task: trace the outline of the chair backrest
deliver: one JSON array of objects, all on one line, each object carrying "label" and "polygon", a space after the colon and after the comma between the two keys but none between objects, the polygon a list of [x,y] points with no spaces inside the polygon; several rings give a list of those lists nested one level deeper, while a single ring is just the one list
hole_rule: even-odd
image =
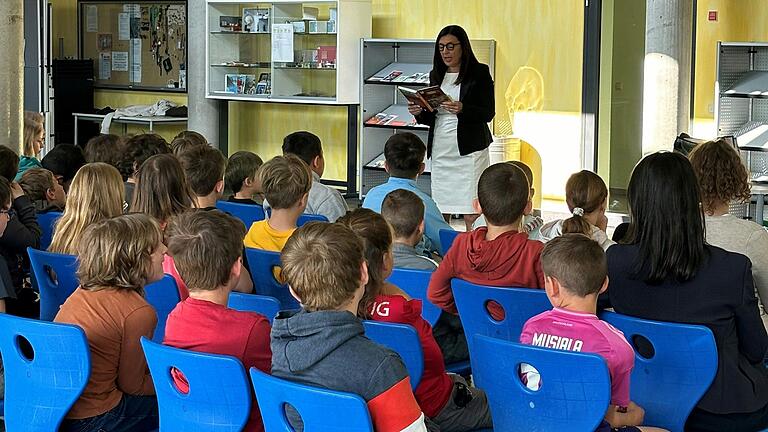
[{"label": "chair backrest", "polygon": [[[494,287],[473,284],[460,279],[452,279],[451,283],[455,301],[459,312],[470,352],[470,357],[474,362],[473,345],[473,335],[479,334],[510,341],[518,342],[523,326],[528,319],[552,308],[544,290],[525,288],[516,288]],[[491,301],[498,303],[504,310],[504,317],[500,322],[493,318],[488,311],[487,304]]]},{"label": "chair backrest", "polygon": [[216,204],[216,208],[225,212],[226,212],[239,219],[245,224],[246,230],[248,230],[254,222],[266,219],[264,210],[262,206],[257,204],[246,204],[236,203],[219,200]]},{"label": "chair backrest", "polygon": [[[610,312],[603,312],[600,317],[623,332],[625,337],[635,349],[635,363],[631,378],[630,392],[632,400],[645,410],[645,425],[662,427],[673,432],[683,430],[687,417],[710,386],[716,374],[718,366],[718,355],[714,337],[710,329],[705,326],[654,321],[637,318]],[[648,341],[653,348],[651,353],[638,353],[638,345],[647,346]],[[653,355],[646,359],[643,355]]]},{"label": "chair backrest", "polygon": [[280,253],[253,248],[246,248],[246,254],[249,268],[254,285],[255,292],[260,295],[268,296],[276,298],[280,303],[282,309],[296,309],[300,307],[299,302],[290,294],[288,286],[275,279],[275,268],[280,268]]},{"label": "chair backrest", "polygon": [[442,310],[427,299],[427,291],[430,279],[433,271],[401,268],[394,268],[392,273],[387,280],[400,288],[413,298],[422,300],[422,316],[433,328],[439,318]]},{"label": "chair backrest", "polygon": [[251,368],[250,375],[266,431],[294,432],[285,415],[285,408],[287,404],[293,407],[301,417],[304,427],[304,432],[339,431],[373,432],[370,416],[365,401],[358,395],[304,385],[281,379]]},{"label": "chair backrest", "polygon": [[408,372],[412,388],[414,391],[420,382],[424,369],[424,359],[420,339],[414,327],[404,324],[388,323],[369,320],[364,320],[365,336],[377,343],[385,346],[396,352],[400,356],[404,363]]},{"label": "chair backrest", "polygon": [[[487,393],[495,430],[548,431],[594,431],[602,420],[610,401],[611,382],[607,366],[604,360],[596,354],[582,353],[529,346],[481,335],[474,335],[473,372],[474,383]],[[528,389],[522,382],[519,373],[521,363],[533,366],[540,373],[541,385],[537,391]]]},{"label": "chair backrest", "polygon": [[[52,321],[55,317],[64,301],[75,291],[79,284],[76,274],[77,268],[77,258],[72,255],[61,254],[43,251],[31,248],[27,248],[32,270],[40,292],[40,320]],[[55,281],[51,276],[51,270],[55,275]]]},{"label": "chair backrest", "polygon": [[442,256],[445,256],[448,251],[452,245],[456,237],[458,236],[459,232],[451,229],[439,229],[439,236],[441,244],[441,248],[440,252]]},{"label": "chair backrest", "polygon": [[271,324],[281,307],[280,303],[276,298],[262,295],[241,293],[237,292],[231,292],[228,301],[228,307],[237,310],[255,312],[265,316]]},{"label": "chair backrest", "polygon": [[309,222],[329,222],[328,218],[322,215],[312,214],[302,214],[298,219],[297,226],[300,227]]},{"label": "chair backrest", "polygon": [[[141,342],[155,387],[158,401],[160,430],[164,432],[213,431],[229,431],[234,432],[242,430],[248,419],[251,407],[251,393],[248,380],[243,366],[239,360],[234,357],[195,352],[171,347],[159,344],[142,337]],[[188,393],[183,394],[176,384],[171,372],[182,373],[189,387]]]},{"label": "chair backrest", "polygon": [[60,424],[87,384],[91,369],[89,348],[83,329],[74,325],[48,322],[17,317],[0,313],[0,350],[5,371],[5,393],[4,398],[5,426],[8,431],[52,432],[57,431]]},{"label": "chair backrest", "polygon": [[156,328],[153,337],[154,342],[162,343],[164,336],[167,318],[169,314],[176,306],[180,301],[180,297],[176,282],[172,276],[166,274],[162,279],[145,287],[145,298],[149,304],[153,306],[156,311],[158,320]]},{"label": "chair backrest", "polygon": [[62,216],[61,212],[50,211],[52,212],[40,213],[37,214],[37,221],[42,231],[42,234],[40,238],[40,250],[47,250],[52,241],[53,234],[56,221]]}]

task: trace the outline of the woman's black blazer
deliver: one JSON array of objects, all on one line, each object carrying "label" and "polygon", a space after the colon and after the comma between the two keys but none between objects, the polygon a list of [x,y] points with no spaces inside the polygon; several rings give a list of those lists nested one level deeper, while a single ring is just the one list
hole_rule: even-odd
[{"label": "woman's black blazer", "polygon": [[[488,124],[495,117],[495,108],[494,85],[488,66],[481,63],[475,63],[470,65],[461,84],[459,100],[463,103],[462,111],[458,115],[457,138],[460,156],[464,156],[487,148],[492,141],[492,137]],[[425,111],[415,117],[418,123],[430,126],[427,147],[427,155],[431,158],[434,133],[434,128],[436,116],[436,111],[432,112]],[[431,78],[430,85],[442,85]]]}]

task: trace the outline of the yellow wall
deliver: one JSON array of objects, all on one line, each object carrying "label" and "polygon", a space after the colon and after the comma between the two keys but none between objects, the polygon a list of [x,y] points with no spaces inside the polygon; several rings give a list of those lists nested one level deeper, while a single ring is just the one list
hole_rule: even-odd
[{"label": "yellow wall", "polygon": [[[543,166],[543,195],[560,196],[567,176],[580,168],[580,136],[583,0],[373,0],[373,38],[433,38],[444,25],[461,24],[473,39],[496,39],[496,133],[513,133],[532,144],[541,155]],[[344,179],[346,167],[346,108],[317,106],[243,103],[230,103],[229,152],[245,149],[256,151],[265,159],[277,154],[283,137],[293,131],[303,129],[316,133],[323,141],[327,161],[326,178]],[[58,37],[65,37],[65,56],[76,56],[76,0],[54,0],[54,51],[58,53]],[[97,91],[96,106],[149,103],[164,95],[153,93]]]},{"label": "yellow wall", "polygon": [[[692,131],[694,136],[704,138],[711,138],[717,135],[713,112],[715,103],[714,96],[714,89],[716,70],[716,45],[718,41],[736,42],[755,41],[768,42],[768,3],[764,0],[699,0],[696,21],[697,27],[695,73],[695,88],[693,114],[694,120]],[[707,10],[717,10],[719,14],[716,22],[707,21]]]}]

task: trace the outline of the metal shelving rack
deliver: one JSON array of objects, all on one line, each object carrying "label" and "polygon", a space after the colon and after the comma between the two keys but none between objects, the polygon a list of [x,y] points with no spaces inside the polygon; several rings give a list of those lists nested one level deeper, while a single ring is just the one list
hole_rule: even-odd
[{"label": "metal shelving rack", "polygon": [[[395,80],[387,81],[380,79],[395,71],[401,71],[400,77],[408,77],[418,73],[427,73],[431,70],[434,51],[434,40],[412,39],[362,39],[360,45],[361,73],[360,82],[361,126],[359,131],[360,151],[358,169],[360,176],[360,199],[364,197],[370,189],[387,181],[389,177],[383,167],[384,158],[383,154],[384,144],[391,135],[403,131],[412,132],[419,136],[426,144],[429,130],[427,126],[415,124],[413,117],[408,113],[406,100],[397,89],[398,86],[415,88],[428,86],[428,77],[426,82],[402,81]],[[473,51],[480,62],[488,64],[492,75],[494,74],[495,58],[495,40],[472,40]],[[430,161],[426,159],[426,169],[417,181],[417,186],[427,194],[431,194],[430,169]],[[371,124],[366,122],[380,113],[396,116],[392,124]]]}]

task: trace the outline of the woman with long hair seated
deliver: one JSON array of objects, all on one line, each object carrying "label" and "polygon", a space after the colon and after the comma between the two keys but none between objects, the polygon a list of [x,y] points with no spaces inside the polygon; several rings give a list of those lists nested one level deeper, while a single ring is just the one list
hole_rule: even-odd
[{"label": "woman with long hair seated", "polygon": [[140,343],[141,336],[152,338],[157,322],[155,309],[144,299],[144,286],[163,278],[162,260],[166,250],[159,227],[151,217],[141,214],[129,214],[96,222],[85,229],[77,252],[79,265],[77,273],[80,285],[61,307],[54,321],[79,325],[86,334],[91,355],[91,372],[86,387],[67,415],[60,430],[82,432],[86,431],[137,432],[155,430],[158,426],[158,408],[153,384]]},{"label": "woman with long hair seated", "polygon": [[756,431],[768,427],[768,370],[762,365],[768,346],[768,337],[762,323],[754,290],[751,262],[747,257],[707,244],[705,240],[705,224],[699,187],[693,168],[685,155],[661,151],[645,157],[634,169],[628,187],[628,197],[631,220],[624,244],[617,244],[607,250],[610,301],[616,312],[646,319],[704,325],[712,330],[718,350],[718,370],[713,382],[687,419],[686,431]]},{"label": "woman with long hair seated", "polygon": [[105,163],[98,162],[84,165],[76,174],[70,187],[64,212],[56,224],[49,251],[58,253],[75,255],[84,231],[90,224],[123,214],[124,194],[124,189],[121,176],[118,170],[112,166]]}]

